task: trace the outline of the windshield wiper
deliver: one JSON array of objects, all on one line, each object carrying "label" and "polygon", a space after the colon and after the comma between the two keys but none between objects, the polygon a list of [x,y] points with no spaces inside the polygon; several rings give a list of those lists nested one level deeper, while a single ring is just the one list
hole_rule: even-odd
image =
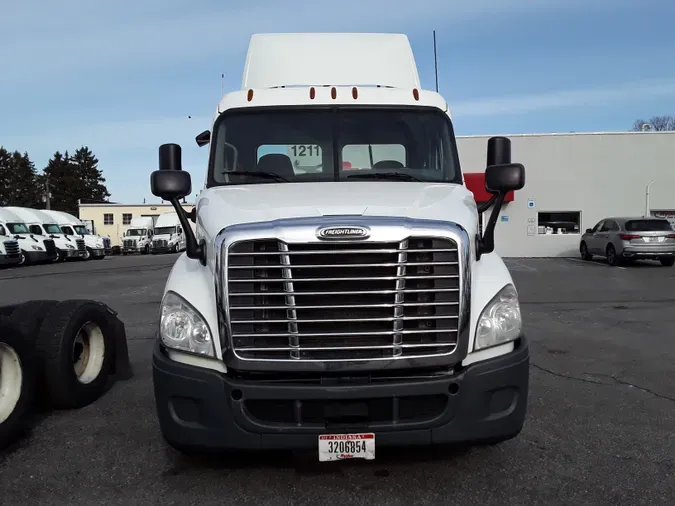
[{"label": "windshield wiper", "polygon": [[271,172],[257,171],[249,171],[238,170],[234,171],[225,171],[221,174],[226,175],[231,175],[250,176],[265,179],[273,179],[279,182],[287,182],[287,180],[281,176],[277,174]]},{"label": "windshield wiper", "polygon": [[397,172],[370,172],[366,173],[356,174],[351,174],[346,177],[349,178],[376,179],[383,180],[391,180],[414,181],[421,181],[421,180],[411,175],[405,173]]}]

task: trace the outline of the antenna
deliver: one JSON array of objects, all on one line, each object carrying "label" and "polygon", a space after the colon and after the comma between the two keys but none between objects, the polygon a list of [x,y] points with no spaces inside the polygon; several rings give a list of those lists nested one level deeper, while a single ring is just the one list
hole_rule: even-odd
[{"label": "antenna", "polygon": [[438,78],[438,72],[437,53],[436,32],[437,31],[433,30],[433,35],[434,57],[435,79],[435,85],[436,91],[437,93],[439,89]]},{"label": "antenna", "polygon": [[223,72],[221,75],[221,96],[225,95],[224,94],[225,84],[225,75]]}]

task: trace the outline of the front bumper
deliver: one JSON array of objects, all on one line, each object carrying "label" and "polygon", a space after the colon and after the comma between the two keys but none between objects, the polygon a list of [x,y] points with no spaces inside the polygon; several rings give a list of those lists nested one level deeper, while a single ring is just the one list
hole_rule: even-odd
[{"label": "front bumper", "polygon": [[21,260],[20,254],[16,254],[18,255],[0,255],[0,265],[14,265],[18,264]]},{"label": "front bumper", "polygon": [[96,258],[105,256],[105,250],[102,248],[89,248],[91,256]]},{"label": "front bumper", "polygon": [[83,256],[78,250],[72,249],[59,249],[59,253],[64,259],[68,259],[79,258]]},{"label": "front bumper", "polygon": [[30,263],[41,263],[53,260],[54,259],[49,257],[46,251],[26,251],[25,254]]},{"label": "front bumper", "polygon": [[506,355],[470,365],[457,374],[439,379],[403,380],[326,385],[323,380],[312,383],[276,383],[233,379],[222,373],[171,361],[157,340],[153,354],[153,377],[156,407],[161,430],[170,443],[184,447],[211,450],[246,449],[317,449],[318,434],[375,432],[377,446],[424,445],[506,439],[513,437],[521,431],[525,418],[529,385],[529,347],[524,337],[517,341],[515,350]]}]

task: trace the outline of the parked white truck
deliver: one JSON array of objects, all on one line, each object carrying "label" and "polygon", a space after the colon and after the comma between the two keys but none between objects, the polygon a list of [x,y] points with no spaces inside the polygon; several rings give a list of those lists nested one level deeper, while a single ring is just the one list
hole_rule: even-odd
[{"label": "parked white truck", "polygon": [[13,234],[8,229],[6,223],[4,223],[0,217],[0,268],[6,266],[12,266],[20,264],[22,259],[21,249],[17,240],[13,238]]},{"label": "parked white truck", "polygon": [[[491,216],[481,235],[475,200],[463,181],[449,107],[437,92],[422,90],[407,36],[393,34],[270,34],[252,36],[241,89],[225,95],[218,105],[211,130],[197,136],[198,145],[211,144],[206,183],[191,214],[183,211],[179,200],[192,192],[190,175],[181,166],[181,147],[172,143],[159,147],[159,169],[151,174],[152,193],[173,204],[187,235],[187,253],[178,257],[166,282],[153,357],[154,392],[161,430],[166,440],[179,451],[276,448],[312,448],[320,461],[354,458],[374,459],[376,446],[506,441],[520,433],[525,419],[529,380],[529,348],[523,332],[518,295],[509,271],[494,250],[494,229],[506,194],[525,186],[524,166],[511,162],[510,141],[502,136],[488,140],[485,186],[493,195]],[[369,152],[373,146],[399,146],[400,159],[376,159],[358,170],[346,170],[347,152]],[[288,152],[304,152],[321,159],[316,171],[295,171]],[[189,230],[188,218],[196,222],[196,235]]]},{"label": "parked white truck", "polygon": [[94,259],[99,260],[105,258],[105,246],[103,238],[90,232],[83,221],[73,215],[62,211],[50,210],[41,210],[55,220],[65,235],[77,240],[78,237],[84,241],[84,251],[81,250],[82,246],[78,242],[78,247],[83,255],[84,260]]},{"label": "parked white truck", "polygon": [[152,254],[171,252],[176,253],[185,250],[185,234],[182,229],[178,215],[174,212],[159,214],[154,225],[154,232],[152,246]]},{"label": "parked white truck", "polygon": [[150,252],[152,245],[154,222],[152,217],[144,216],[132,218],[129,227],[125,232],[122,239],[122,253],[125,255],[132,253],[138,253],[147,254]]},{"label": "parked white truck", "polygon": [[[5,238],[17,241],[20,250],[18,265],[26,265],[54,261],[58,256],[58,254],[54,240],[42,235],[37,235],[31,232],[27,224],[16,214],[6,208],[0,208],[0,231]],[[9,245],[5,244],[5,248],[9,247],[13,260],[15,254],[15,250],[12,244]]]},{"label": "parked white truck", "polygon": [[80,238],[72,238],[64,234],[55,219],[42,211],[30,208],[9,206],[5,208],[16,214],[28,227],[32,235],[48,237],[54,241],[58,254],[54,261],[63,261],[84,258],[84,240]]}]

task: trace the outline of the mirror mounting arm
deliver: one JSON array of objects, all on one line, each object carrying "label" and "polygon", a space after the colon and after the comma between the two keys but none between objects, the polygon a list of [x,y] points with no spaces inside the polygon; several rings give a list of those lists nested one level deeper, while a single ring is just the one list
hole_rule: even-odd
[{"label": "mirror mounting arm", "polygon": [[173,198],[168,201],[173,205],[185,234],[186,246],[186,254],[189,258],[199,260],[201,265],[206,266],[206,242],[203,240],[198,243],[195,235],[188,221],[189,220],[188,215],[182,206],[178,198]]},{"label": "mirror mounting arm", "polygon": [[494,201],[494,206],[489,218],[486,226],[483,232],[483,236],[478,238],[478,242],[476,256],[478,261],[483,254],[493,253],[495,247],[494,240],[494,233],[497,221],[497,218],[500,212],[506,196],[506,192],[500,192],[490,199],[490,201]]}]

